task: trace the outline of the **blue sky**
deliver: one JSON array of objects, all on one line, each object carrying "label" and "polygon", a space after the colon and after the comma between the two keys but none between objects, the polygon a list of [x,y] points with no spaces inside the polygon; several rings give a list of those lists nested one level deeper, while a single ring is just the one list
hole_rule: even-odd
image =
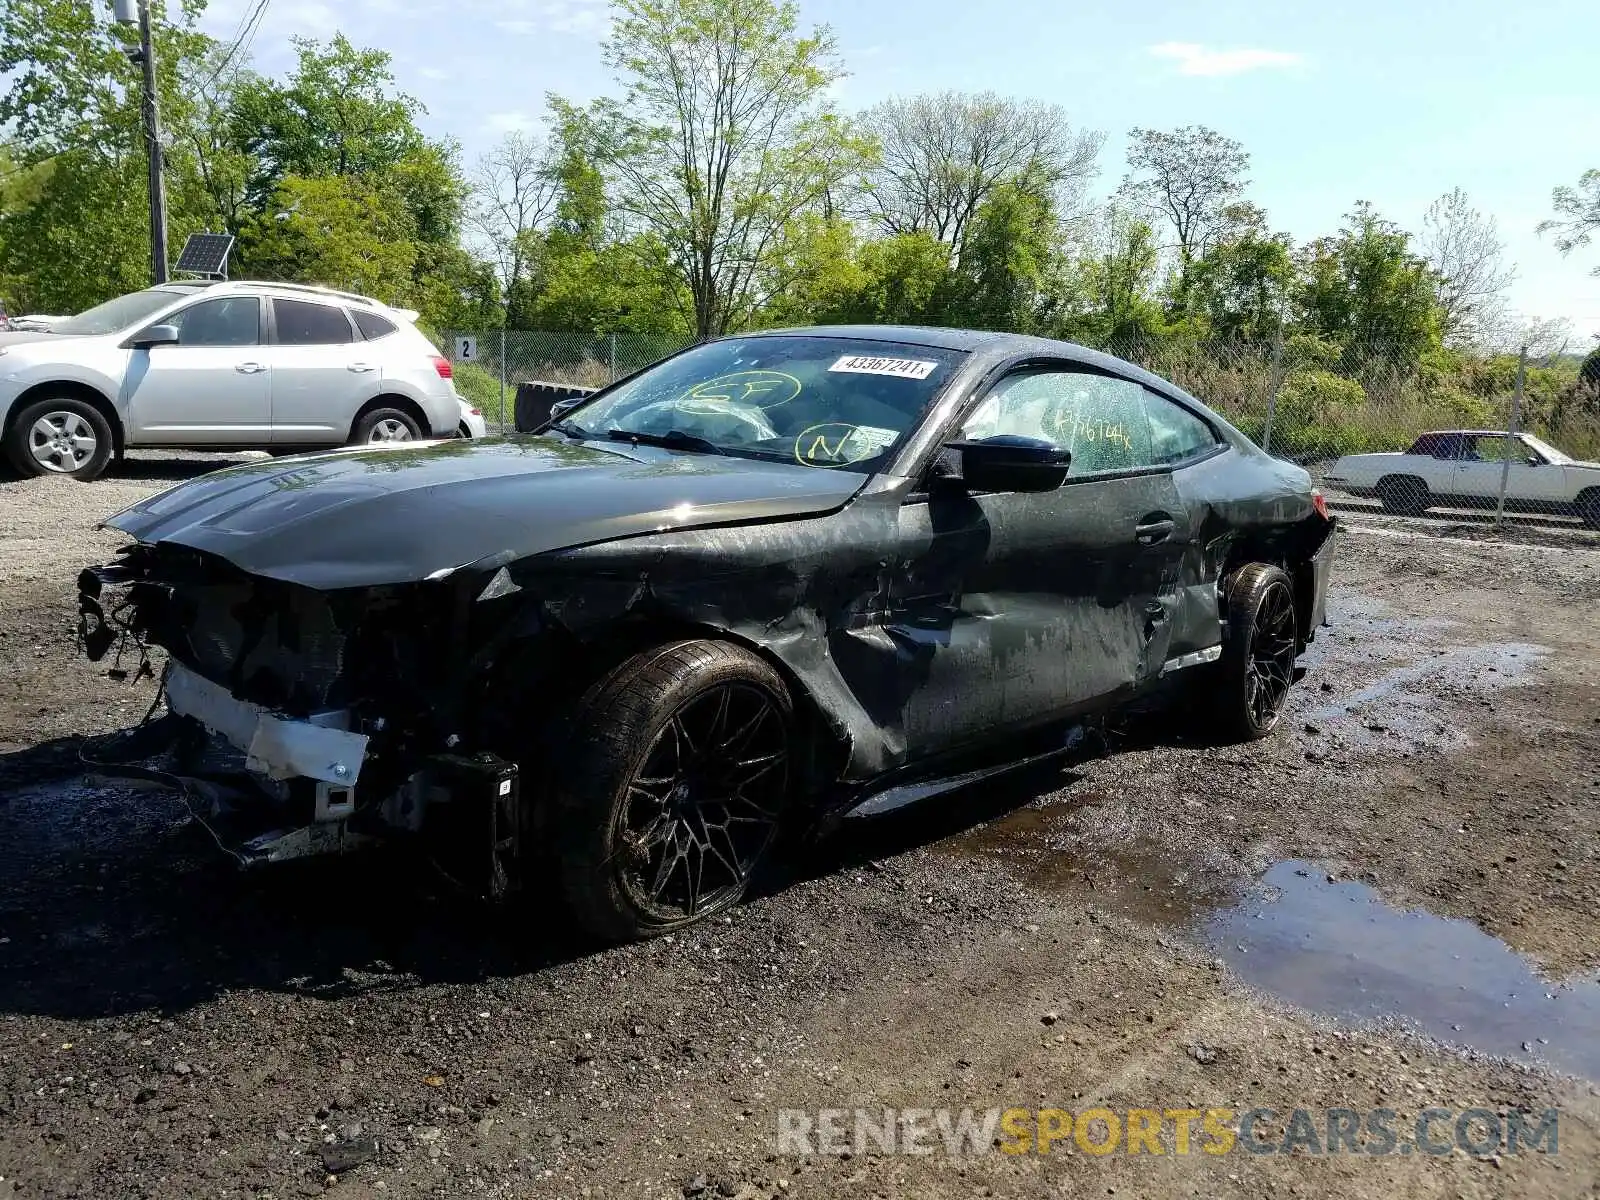
[{"label": "blue sky", "polygon": [[[1458,185],[1497,220],[1519,274],[1511,304],[1527,316],[1569,318],[1583,337],[1600,332],[1600,244],[1564,259],[1533,229],[1549,212],[1550,189],[1600,165],[1600,4],[1592,0],[1345,0],[1341,3],[1147,0],[1138,4],[1105,0],[799,0],[803,22],[831,25],[851,75],[838,88],[842,107],[862,107],[888,95],[954,88],[1040,98],[1064,105],[1075,123],[1108,132],[1098,190],[1109,191],[1121,177],[1127,129],[1204,123],[1240,140],[1252,154],[1252,200],[1266,209],[1273,225],[1301,239],[1332,231],[1358,198],[1413,230],[1434,197]],[[401,85],[427,105],[429,131],[458,138],[469,162],[510,128],[536,127],[550,89],[581,101],[609,89],[599,53],[608,7],[599,0],[271,0],[253,48],[257,68],[277,73],[290,61],[290,35],[326,37],[339,28],[357,42],[390,50]],[[233,34],[244,0],[214,0],[205,24],[217,37]]]}]

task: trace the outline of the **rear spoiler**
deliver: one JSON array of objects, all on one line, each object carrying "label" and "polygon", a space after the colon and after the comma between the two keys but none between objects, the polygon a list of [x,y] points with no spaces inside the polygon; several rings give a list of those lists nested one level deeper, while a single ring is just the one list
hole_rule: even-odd
[{"label": "rear spoiler", "polygon": [[600,389],[545,381],[530,381],[518,384],[514,404],[514,424],[517,432],[525,433],[532,432],[550,422],[557,406],[592,395]]}]

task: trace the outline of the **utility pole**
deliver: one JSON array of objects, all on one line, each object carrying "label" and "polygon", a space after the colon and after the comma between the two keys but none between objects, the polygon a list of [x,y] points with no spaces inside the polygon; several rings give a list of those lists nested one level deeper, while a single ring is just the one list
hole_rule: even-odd
[{"label": "utility pole", "polygon": [[138,50],[129,52],[130,59],[141,64],[143,80],[142,108],[149,175],[149,198],[152,277],[155,284],[168,282],[166,204],[155,56],[151,24],[150,0],[113,0],[114,19],[121,24],[138,24],[140,44]]}]

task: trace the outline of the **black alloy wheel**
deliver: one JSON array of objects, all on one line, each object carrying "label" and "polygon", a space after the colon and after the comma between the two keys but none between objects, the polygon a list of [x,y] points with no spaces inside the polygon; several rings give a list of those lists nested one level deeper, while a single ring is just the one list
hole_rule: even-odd
[{"label": "black alloy wheel", "polygon": [[789,774],[788,726],[774,698],[758,686],[731,681],[700,694],[674,713],[657,735],[638,773],[629,781],[627,803],[619,808],[617,879],[635,905],[667,921],[687,920],[723,908],[745,891],[754,870],[777,833]]}]

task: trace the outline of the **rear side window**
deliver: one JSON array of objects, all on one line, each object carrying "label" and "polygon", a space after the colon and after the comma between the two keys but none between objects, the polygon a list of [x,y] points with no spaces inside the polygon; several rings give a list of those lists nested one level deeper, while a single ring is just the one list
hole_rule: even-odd
[{"label": "rear side window", "polygon": [[273,302],[276,326],[277,343],[284,345],[313,345],[346,344],[354,340],[349,321],[342,309],[321,304],[275,298]]},{"label": "rear side window", "polygon": [[1217,443],[1216,435],[1207,423],[1180,406],[1147,390],[1144,395],[1144,408],[1148,420],[1151,449],[1150,462],[1154,465],[1178,464],[1210,451]]},{"label": "rear side window", "polygon": [[396,332],[396,325],[388,319],[368,310],[354,309],[351,314],[363,337],[369,340],[376,340]]}]

